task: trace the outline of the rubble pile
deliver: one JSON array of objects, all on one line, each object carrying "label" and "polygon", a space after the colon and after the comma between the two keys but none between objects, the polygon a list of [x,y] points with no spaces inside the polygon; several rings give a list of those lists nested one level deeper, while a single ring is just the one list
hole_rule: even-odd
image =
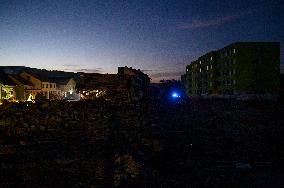
[{"label": "rubble pile", "polygon": [[140,102],[133,104],[99,100],[70,102],[58,101],[39,101],[35,103],[9,103],[0,106],[0,187],[275,187],[283,185],[284,173],[283,169],[284,153],[282,148],[284,143],[282,126],[284,105],[280,103],[264,102],[247,102],[234,100],[208,99],[193,99],[177,103],[164,101],[160,103]]}]

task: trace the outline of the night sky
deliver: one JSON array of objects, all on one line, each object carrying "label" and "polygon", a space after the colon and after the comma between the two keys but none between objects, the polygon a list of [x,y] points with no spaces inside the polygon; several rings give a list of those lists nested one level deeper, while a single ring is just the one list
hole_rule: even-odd
[{"label": "night sky", "polygon": [[284,0],[237,0],[233,1],[215,0],[200,0],[196,1],[184,0],[131,0],[127,1],[111,0],[20,0],[0,0],[0,65],[23,65],[38,68],[53,69],[69,71],[81,71],[105,73],[116,73],[118,66],[131,66],[135,68],[139,68],[152,77],[154,81],[164,78],[166,79],[179,78],[181,74],[185,72],[185,66],[204,53],[221,48],[233,42],[240,41],[276,41],[281,42],[281,62],[283,62],[284,26]]}]

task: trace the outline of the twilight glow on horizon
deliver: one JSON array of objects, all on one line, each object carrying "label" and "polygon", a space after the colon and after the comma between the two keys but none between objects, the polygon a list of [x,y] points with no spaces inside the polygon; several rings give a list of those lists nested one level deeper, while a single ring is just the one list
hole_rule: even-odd
[{"label": "twilight glow on horizon", "polygon": [[281,48],[281,60],[283,64],[284,24],[284,2],[280,0],[253,0],[241,1],[207,0],[194,1],[184,0],[145,0],[141,1],[127,0],[116,1],[104,0],[99,1],[95,0],[1,0],[0,5],[0,66],[26,66],[54,70],[95,72],[102,73],[117,73],[117,66],[130,66],[144,71],[155,81],[162,79],[179,79],[181,74],[185,73],[185,66],[204,53],[221,48],[231,43],[239,41],[263,41],[280,42]]}]

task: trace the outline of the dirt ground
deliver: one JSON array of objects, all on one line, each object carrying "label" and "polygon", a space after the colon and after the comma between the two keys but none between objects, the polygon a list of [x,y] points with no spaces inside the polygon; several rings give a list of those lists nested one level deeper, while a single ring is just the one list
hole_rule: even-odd
[{"label": "dirt ground", "polygon": [[244,188],[249,187],[267,188],[284,186],[284,137],[283,121],[284,104],[280,102],[243,101],[214,99],[193,99],[176,101],[146,101],[133,104],[114,103],[109,101],[50,102],[26,103],[8,103],[0,106],[0,187],[144,187],[240,187]]}]

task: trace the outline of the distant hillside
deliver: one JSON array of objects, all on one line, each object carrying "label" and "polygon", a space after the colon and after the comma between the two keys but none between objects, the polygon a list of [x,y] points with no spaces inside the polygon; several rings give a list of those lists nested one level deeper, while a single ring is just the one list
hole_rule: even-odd
[{"label": "distant hillside", "polygon": [[54,70],[50,70],[33,68],[22,66],[0,66],[0,70],[1,70],[7,74],[18,74],[23,71],[27,71],[38,75],[43,77],[50,78],[62,78],[71,77],[77,79],[78,79],[80,74],[79,73],[60,71]]},{"label": "distant hillside", "polygon": [[25,66],[0,66],[0,70],[1,70],[7,74],[17,74],[22,71],[22,70],[26,68]]}]

